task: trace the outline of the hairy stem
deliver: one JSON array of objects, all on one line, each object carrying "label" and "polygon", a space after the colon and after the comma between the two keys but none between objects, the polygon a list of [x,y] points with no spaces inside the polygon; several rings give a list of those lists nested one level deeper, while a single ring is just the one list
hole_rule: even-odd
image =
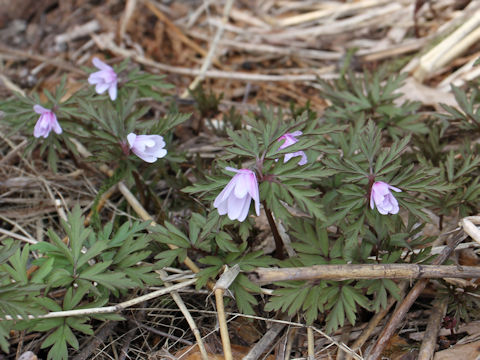
[{"label": "hairy stem", "polygon": [[275,243],[276,248],[274,256],[279,259],[284,259],[284,249],[283,242],[272,214],[270,210],[266,205],[266,201],[263,201],[263,204],[264,208],[270,228],[271,228]]},{"label": "hairy stem", "polygon": [[145,193],[145,189],[138,173],[139,172],[134,171],[132,172],[137,189],[140,199],[140,201],[143,207],[147,207]]}]

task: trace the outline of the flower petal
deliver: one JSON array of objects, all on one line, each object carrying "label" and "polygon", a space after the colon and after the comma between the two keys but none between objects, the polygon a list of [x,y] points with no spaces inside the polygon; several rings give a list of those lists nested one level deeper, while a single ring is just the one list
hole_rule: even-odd
[{"label": "flower petal", "polygon": [[377,205],[377,209],[380,214],[384,215],[388,214],[388,211],[383,208],[382,206],[378,206],[378,203]]},{"label": "flower petal", "polygon": [[115,84],[113,85],[111,85],[108,91],[109,93],[109,95],[112,101],[116,100],[117,96],[117,85]]},{"label": "flower petal", "polygon": [[234,193],[237,198],[242,198],[246,196],[248,192],[249,188],[249,174],[241,173],[240,173],[236,182]]},{"label": "flower petal", "polygon": [[88,82],[93,85],[104,81],[103,71],[99,71],[97,72],[91,73],[88,78]]},{"label": "flower petal", "polygon": [[96,87],[95,89],[98,94],[102,94],[109,88],[109,84],[105,83],[97,83]]},{"label": "flower petal", "polygon": [[[214,207],[216,207],[218,211],[219,215],[223,215],[227,214],[228,208],[228,202],[226,201],[219,201],[216,206],[214,202]],[[218,199],[218,195],[217,198],[215,201]]]},{"label": "flower petal", "polygon": [[249,195],[243,198],[238,198],[232,194],[232,195],[229,196],[228,201],[228,216],[230,220],[233,220],[238,219],[246,202],[250,203],[251,199]]},{"label": "flower petal", "polygon": [[55,115],[54,116],[54,120],[52,124],[53,129],[56,134],[61,134],[63,131]]},{"label": "flower petal", "polygon": [[[250,196],[247,196],[245,199],[242,209],[241,209],[238,217],[238,221],[243,222],[246,218],[249,212],[249,210],[251,202]],[[259,215],[258,213],[257,215]]]},{"label": "flower petal", "polygon": [[132,133],[131,133],[127,135],[127,140],[130,146],[130,148],[132,148],[135,142],[135,140],[137,136],[136,134]]},{"label": "flower petal", "polygon": [[220,203],[225,202],[230,195],[235,186],[236,180],[234,176],[227,185],[220,193],[217,197],[214,202],[214,207],[218,207]]},{"label": "flower petal", "polygon": [[397,214],[399,211],[398,201],[393,195],[390,190],[391,189],[395,191],[401,191],[401,190],[388,184],[384,182],[378,181],[373,184],[371,189],[370,202],[370,206],[373,210],[375,204],[379,213],[383,215],[390,214]]},{"label": "flower petal", "polygon": [[388,185],[388,188],[396,192],[402,192],[402,190],[398,188],[391,185]]},{"label": "flower petal", "polygon": [[146,162],[151,163],[155,162],[157,159],[157,158],[151,155],[147,154],[143,152],[138,151],[136,148],[132,148],[132,152],[134,153],[140,158]]},{"label": "flower petal", "polygon": [[49,110],[45,108],[40,105],[37,104],[33,106],[34,111],[38,114],[44,114],[50,111],[51,110]]},{"label": "flower petal", "polygon": [[236,173],[226,186],[215,199],[213,206],[218,209],[220,215],[227,213],[229,219],[234,220],[244,221],[248,214],[252,197],[255,201],[255,209],[258,216],[260,213],[260,206],[257,180],[254,172],[248,169],[242,169],[238,170],[233,168],[228,167],[225,169]]},{"label": "flower petal", "polygon": [[229,171],[237,173],[239,172],[239,170],[231,167],[229,167],[228,166],[224,168],[228,171]]},{"label": "flower petal", "polygon": [[147,135],[138,135],[136,139],[135,146],[136,147],[141,150],[145,152],[146,148],[150,148],[155,146],[155,140],[151,138]]},{"label": "flower petal", "polygon": [[99,59],[100,58],[94,57],[92,60],[93,65],[99,69],[104,70],[109,70],[113,68],[111,67]]},{"label": "flower petal", "polygon": [[34,137],[38,138],[42,137],[46,138],[48,135],[50,131],[48,128],[48,123],[44,115],[42,115],[37,121],[37,122],[34,128]]},{"label": "flower petal", "polygon": [[255,174],[254,175],[253,171],[249,179],[250,181],[248,188],[249,195],[253,198],[255,205],[255,211],[258,217],[260,214],[260,203],[259,194],[258,183]]},{"label": "flower petal", "polygon": [[306,164],[308,161],[307,157],[304,151],[299,151],[300,155],[301,155],[301,159],[298,163],[298,165],[302,166]]}]

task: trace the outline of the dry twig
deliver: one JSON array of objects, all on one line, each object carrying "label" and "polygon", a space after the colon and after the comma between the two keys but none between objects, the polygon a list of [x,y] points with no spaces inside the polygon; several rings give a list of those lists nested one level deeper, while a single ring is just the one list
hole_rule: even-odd
[{"label": "dry twig", "polygon": [[227,269],[220,277],[216,283],[213,290],[215,295],[216,304],[217,308],[218,320],[224,355],[225,360],[233,360],[232,353],[225,312],[223,297],[225,292],[238,275],[240,271],[239,265],[237,264],[230,269]]},{"label": "dry twig", "polygon": [[[180,29],[159,9],[155,3],[150,0],[144,0],[144,4],[163,22],[177,35],[179,40],[191,48],[195,51],[203,56],[207,56],[207,52],[203,48],[193,41],[186,36],[181,29]],[[215,60],[214,63],[218,66],[222,66],[219,62]]]},{"label": "dry twig", "polygon": [[480,224],[480,216],[471,216],[463,218],[460,222],[460,224],[465,232],[466,233],[474,240],[478,243],[480,243],[480,231],[475,224]]},{"label": "dry twig", "polygon": [[[188,310],[178,292],[172,291],[170,294],[177,305],[181,311],[190,327],[194,335],[198,345],[202,359],[204,360],[208,360],[208,355],[199,330],[192,316]],[[165,281],[167,274],[164,270],[160,270],[161,278],[164,282],[166,286],[172,286],[172,284],[167,281]]]},{"label": "dry twig", "polygon": [[117,321],[109,321],[100,328],[96,334],[92,336],[91,340],[72,360],[84,360],[88,359],[93,352],[99,347],[112,332],[115,327],[118,323]]},{"label": "dry twig", "polygon": [[[396,297],[390,296],[386,307],[380,311],[375,314],[369,322],[367,326],[362,333],[355,341],[351,346],[353,351],[359,351],[361,348],[370,337],[373,333],[380,322],[389,312],[391,308],[397,301]],[[402,282],[399,286],[399,290],[401,294],[401,297],[403,297],[407,286],[407,282]],[[352,358],[350,354],[347,354],[346,359],[351,360]]]},{"label": "dry twig", "polygon": [[433,357],[438,334],[442,324],[443,319],[447,310],[448,300],[449,299],[445,298],[437,302],[436,302],[432,308],[432,312],[430,316],[422,343],[419,352],[418,356],[418,360],[431,360]]},{"label": "dry twig", "polygon": [[137,0],[127,0],[126,3],[125,9],[120,23],[119,32],[119,37],[121,41],[125,37],[126,29],[132,16],[134,13],[137,4]]},{"label": "dry twig", "polygon": [[114,313],[123,310],[127,308],[169,293],[191,285],[195,283],[197,279],[191,279],[181,283],[160,289],[145,295],[120,303],[116,305],[103,307],[71,310],[64,311],[52,312],[42,315],[29,315],[25,318],[20,315],[13,316],[7,315],[3,318],[0,318],[0,321],[23,320],[44,319],[64,317],[75,316],[80,316],[96,314]]},{"label": "dry twig", "polygon": [[218,288],[214,292],[215,296],[218,318],[219,325],[222,343],[224,355],[225,360],[233,360],[229,336],[228,329],[226,321],[224,306],[223,297],[225,290],[226,289]]},{"label": "dry twig", "polygon": [[307,327],[307,346],[308,356],[308,360],[313,360],[315,359],[314,344],[314,336],[313,332],[312,327]]},{"label": "dry twig", "polygon": [[205,77],[205,74],[214,58],[214,55],[219,41],[223,33],[226,22],[227,24],[229,14],[231,10],[233,4],[233,0],[227,0],[224,6],[224,10],[223,14],[222,21],[223,26],[218,27],[214,38],[212,42],[208,53],[205,58],[203,63],[200,69],[200,73],[196,77],[189,86],[187,90],[181,95],[181,98],[186,98],[189,94],[189,90],[194,90],[198,85]]},{"label": "dry twig", "polygon": [[300,280],[314,280],[323,279],[334,280],[357,279],[388,278],[391,279],[412,279],[435,278],[443,278],[447,277],[456,278],[480,278],[480,269],[475,266],[464,266],[460,268],[456,266],[434,265],[406,264],[347,264],[343,265],[317,265],[309,267],[285,268],[257,268],[248,274],[250,279],[258,284],[266,284],[279,281]]},{"label": "dry twig", "polygon": [[470,19],[454,32],[426,54],[420,59],[418,66],[413,75],[417,80],[422,81],[430,76],[446,64],[463,52],[480,39],[480,11],[477,11],[472,15]]},{"label": "dry twig", "polygon": [[254,360],[258,359],[261,355],[265,353],[286,325],[282,323],[274,323],[271,327],[259,341],[249,350],[248,354],[244,356],[242,360]]},{"label": "dry twig", "polygon": [[[375,344],[367,358],[369,360],[377,360],[380,356],[383,350],[399,324],[404,318],[407,312],[424,289],[428,283],[429,279],[423,279],[418,281],[392,315],[390,319],[380,335],[379,336]],[[462,232],[458,232],[452,239],[449,244],[439,256],[435,259],[434,264],[438,265],[446,261],[459,243],[463,241],[466,236]]]}]

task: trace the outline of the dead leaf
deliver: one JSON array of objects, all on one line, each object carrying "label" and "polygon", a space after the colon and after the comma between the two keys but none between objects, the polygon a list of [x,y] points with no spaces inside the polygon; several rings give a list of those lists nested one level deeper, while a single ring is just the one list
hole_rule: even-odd
[{"label": "dead leaf", "polygon": [[[193,345],[183,349],[179,351],[175,354],[175,357],[178,358],[184,354],[189,353],[180,359],[185,360],[202,360],[200,352],[197,345]],[[248,347],[237,345],[232,344],[231,347],[233,360],[241,360],[251,349]],[[223,360],[224,358],[223,354],[213,354],[208,350],[210,350],[208,344],[205,344],[207,350],[208,356],[210,360]],[[265,358],[267,360],[273,360],[276,358],[272,355],[270,355]]]},{"label": "dead leaf", "polygon": [[398,335],[395,335],[389,340],[385,349],[382,354],[382,355],[391,359],[408,359],[403,357],[411,352],[409,350],[409,345],[407,341],[403,338]]},{"label": "dead leaf", "polygon": [[18,360],[38,360],[38,357],[31,351],[27,351],[18,357]]},{"label": "dead leaf", "polygon": [[439,104],[441,103],[456,107],[459,106],[458,105],[452,93],[448,92],[444,92],[437,89],[426,86],[418,82],[414,78],[410,77],[406,79],[406,80],[403,86],[396,91],[403,94],[394,102],[400,106],[403,102],[407,100],[412,101],[419,101],[424,104],[433,106],[437,111],[441,111],[442,109]]},{"label": "dead leaf", "polygon": [[480,359],[480,341],[476,341],[468,344],[460,345],[455,345],[449,349],[437,352],[434,357],[434,360],[448,360],[452,359],[471,360],[475,360]]},{"label": "dead leaf", "polygon": [[250,319],[245,318],[241,317],[237,317],[237,318],[230,322],[229,327],[233,332],[237,336],[248,344],[252,345],[262,337],[262,333],[259,330],[255,325],[255,322]]}]

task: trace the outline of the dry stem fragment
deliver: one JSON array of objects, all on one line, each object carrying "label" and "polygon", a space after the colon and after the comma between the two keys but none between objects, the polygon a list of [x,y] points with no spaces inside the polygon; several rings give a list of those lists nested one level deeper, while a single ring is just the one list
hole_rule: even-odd
[{"label": "dry stem fragment", "polygon": [[433,358],[436,343],[438,334],[441,327],[442,320],[445,315],[447,308],[448,303],[448,299],[444,298],[433,306],[431,314],[425,332],[425,336],[422,342],[418,356],[418,360],[429,360]]},{"label": "dry stem fragment", "polygon": [[420,59],[417,69],[414,71],[413,75],[418,81],[422,81],[432,75],[446,64],[469,48],[469,47],[480,39],[480,11],[478,11],[473,14],[471,18],[461,26],[454,32],[431,50]]}]

